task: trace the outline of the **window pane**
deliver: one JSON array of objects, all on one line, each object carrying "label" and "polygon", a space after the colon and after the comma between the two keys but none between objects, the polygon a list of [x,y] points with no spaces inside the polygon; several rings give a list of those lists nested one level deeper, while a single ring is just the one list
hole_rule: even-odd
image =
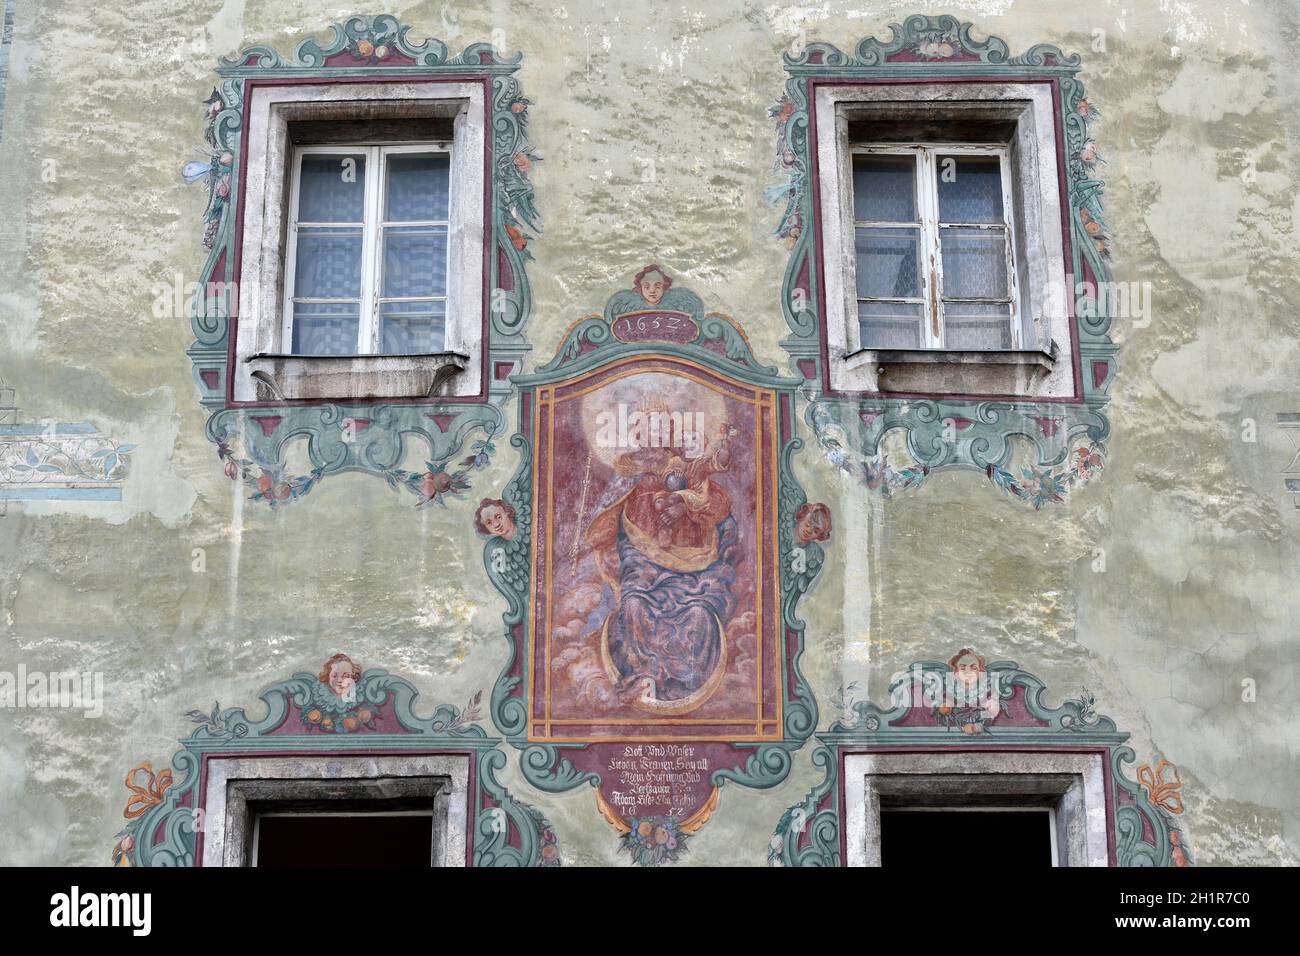
[{"label": "window pane", "polygon": [[940,221],[948,223],[1004,223],[1002,196],[1001,160],[995,156],[938,156],[936,168]]},{"label": "window pane", "polygon": [[420,302],[385,303],[381,307],[380,319],[381,353],[390,354],[437,352],[445,350],[445,302],[428,300]]},{"label": "window pane", "polygon": [[294,297],[299,298],[355,298],[360,297],[363,236],[361,228],[300,227],[297,241],[294,284]]},{"label": "window pane", "polygon": [[921,296],[920,230],[912,228],[859,227],[856,231],[856,280],[858,297],[898,298]]},{"label": "window pane", "polygon": [[442,296],[446,291],[447,255],[447,230],[445,226],[422,227],[387,227],[384,232],[382,296],[404,298]]},{"label": "window pane", "polygon": [[355,303],[299,303],[294,306],[293,338],[292,353],[300,355],[358,355],[359,317],[359,304]]},{"label": "window pane", "polygon": [[325,155],[307,154],[302,157],[300,176],[298,222],[320,222],[359,223],[363,220],[365,188],[365,158],[364,154],[348,155]]},{"label": "window pane", "polygon": [[916,160],[910,156],[899,157],[854,155],[854,216],[857,221],[912,222],[917,221],[915,179]]},{"label": "window pane", "polygon": [[940,231],[943,268],[943,293],[945,297],[968,298],[1008,298],[1006,229],[945,228]]},{"label": "window pane", "polygon": [[945,348],[961,350],[1011,349],[1010,306],[1005,304],[962,303],[944,302]]},{"label": "window pane", "polygon": [[413,154],[393,154],[388,157],[387,176],[386,221],[448,220],[449,158],[447,153]]},{"label": "window pane", "polygon": [[919,303],[898,303],[868,301],[859,303],[860,343],[862,348],[883,349],[914,349],[922,347],[921,336],[924,306]]}]

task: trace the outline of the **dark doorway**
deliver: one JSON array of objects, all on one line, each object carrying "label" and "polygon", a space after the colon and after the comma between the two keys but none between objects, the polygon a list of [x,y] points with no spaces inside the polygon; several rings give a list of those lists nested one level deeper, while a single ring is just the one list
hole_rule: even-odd
[{"label": "dark doorway", "polygon": [[998,872],[1007,872],[1007,867],[1053,866],[1050,810],[1045,809],[1019,810],[926,809],[922,810],[882,809],[880,813],[881,866],[924,866],[957,874],[967,870],[974,876],[995,864]]},{"label": "dark doorway", "polygon": [[256,867],[430,867],[433,818],[431,814],[403,814],[362,813],[353,814],[310,815],[304,814],[260,815],[257,821]]}]

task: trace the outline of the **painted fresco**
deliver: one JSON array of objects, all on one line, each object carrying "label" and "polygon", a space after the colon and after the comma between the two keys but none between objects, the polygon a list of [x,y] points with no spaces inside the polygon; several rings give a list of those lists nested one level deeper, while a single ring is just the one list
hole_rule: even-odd
[{"label": "painted fresco", "polygon": [[1127,734],[1118,730],[1114,720],[1097,712],[1094,695],[1086,689],[1054,706],[1047,704],[1045,684],[1012,661],[990,661],[969,645],[956,651],[947,661],[917,661],[891,679],[886,707],[856,698],[857,683],[841,688],[832,701],[840,714],[828,729],[818,733],[813,763],[825,769],[825,777],[806,797],[783,814],[770,841],[768,859],[772,866],[842,866],[847,859],[843,762],[848,754],[904,752],[995,753],[1051,752],[1099,754],[1106,780],[1107,858],[1110,866],[1190,866],[1192,861],[1177,819],[1182,813],[1181,783],[1176,766],[1164,759],[1137,767],[1134,779],[1125,769],[1136,759]]},{"label": "painted fresco", "polygon": [[194,709],[183,715],[196,727],[172,758],[171,767],[155,771],[152,762],[139,763],[123,780],[130,794],[123,811],[126,825],[117,835],[111,858],[114,866],[201,866],[205,810],[204,778],[208,758],[245,755],[262,757],[370,753],[422,755],[432,753],[468,755],[471,768],[467,810],[466,865],[558,867],[561,859],[554,829],[539,810],[516,799],[495,777],[506,757],[480,725],[482,693],[475,694],[464,708],[442,704],[426,718],[418,690],[404,679],[381,669],[365,669],[346,653],[334,653],[310,672],[301,672],[264,690],[260,697],[266,715],[255,719],[242,708]]},{"label": "painted fresco", "polygon": [[[974,471],[1009,498],[1035,508],[1058,503],[1102,473],[1107,460],[1109,392],[1116,375],[1118,348],[1109,335],[1117,307],[1111,265],[1111,233],[1102,208],[1103,182],[1097,177],[1102,159],[1093,135],[1101,113],[1084,92],[1081,57],[1041,43],[1014,57],[1007,43],[994,35],[978,40],[976,25],[948,16],[915,15],[890,25],[889,39],[867,36],[847,53],[828,42],[808,42],[784,57],[788,77],[783,95],[769,110],[778,136],[774,169],[783,179],[766,193],[782,210],[775,234],[790,251],[782,291],[783,313],[792,334],[782,342],[812,401],[804,413],[826,462],[858,482],[864,491],[884,497],[921,488],[935,471]],[[838,392],[830,388],[824,294],[820,280],[824,265],[819,233],[812,91],[816,83],[866,83],[898,79],[919,81],[983,79],[1050,83],[1059,115],[1060,166],[1068,200],[1066,274],[1079,282],[1069,293],[1078,352],[1076,397],[1068,400]]]},{"label": "painted fresco", "polygon": [[[417,42],[410,26],[387,14],[351,17],[331,26],[328,40],[304,39],[289,57],[265,45],[246,48],[219,62],[219,82],[204,102],[204,160],[190,160],[180,167],[183,180],[207,189],[201,244],[209,252],[188,306],[195,341],[188,350],[201,403],[210,413],[206,429],[228,478],[245,486],[250,500],[278,509],[304,498],[325,479],[344,472],[378,475],[393,489],[413,494],[415,508],[467,499],[476,472],[486,467],[496,449],[492,439],[506,427],[500,407],[510,393],[509,376],[521,363],[533,298],[525,266],[533,257],[528,245],[541,231],[530,174],[539,157],[528,137],[530,101],[515,76],[523,57],[507,56],[487,43],[470,43],[458,54],[437,38]],[[485,259],[486,310],[480,395],[392,399],[235,401],[232,380],[239,323],[237,311],[241,242],[236,227],[246,181],[241,140],[247,137],[249,84],[276,82],[339,83],[411,77],[469,79],[486,84],[491,113],[490,192],[492,202],[490,253]],[[288,472],[290,450],[304,442],[312,467],[300,475]],[[412,441],[424,449],[424,468],[401,468]]]},{"label": "painted fresco", "polygon": [[800,445],[792,436],[793,381],[755,363],[741,329],[727,317],[704,311],[702,299],[653,262],[610,299],[602,313],[575,324],[555,360],[535,375],[515,378],[522,391],[521,432],[513,442],[532,455],[500,499],[483,499],[475,527],[489,538],[485,560],[493,579],[515,606],[507,617],[514,656],[493,697],[498,728],[524,750],[522,765],[531,782],[548,791],[595,785],[597,808],[622,835],[622,846],[638,864],[657,865],[679,859],[692,835],[716,809],[725,780],[764,788],[785,779],[791,756],[815,725],[815,704],[797,669],[803,633],[792,606],[819,570],[832,521],[828,507],[807,502],[789,471],[786,457]]},{"label": "painted fresco", "polygon": [[545,550],[536,553],[536,572],[540,594],[534,626],[539,636],[534,671],[544,675],[530,733],[531,739],[729,736],[739,726],[758,736],[779,736],[778,673],[770,664],[776,652],[774,547],[768,532],[775,522],[773,392],[738,388],[689,363],[636,358],[549,392],[537,404],[539,459],[550,465],[538,475],[538,515],[548,526]]}]

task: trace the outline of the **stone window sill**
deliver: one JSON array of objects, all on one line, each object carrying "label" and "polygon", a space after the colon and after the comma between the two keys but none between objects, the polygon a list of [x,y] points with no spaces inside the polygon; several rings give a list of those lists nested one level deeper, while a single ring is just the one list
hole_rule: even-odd
[{"label": "stone window sill", "polygon": [[1056,351],[1048,353],[1038,349],[1018,350],[935,350],[929,349],[883,350],[861,349],[843,356],[847,367],[874,366],[879,392],[938,394],[1011,395],[1034,394],[1056,365]]},{"label": "stone window sill", "polygon": [[443,395],[452,379],[467,367],[469,356],[458,351],[416,354],[340,356],[309,356],[286,354],[259,353],[246,359],[251,377],[256,381],[257,399],[261,401],[323,400],[355,400],[379,398],[429,398]]}]

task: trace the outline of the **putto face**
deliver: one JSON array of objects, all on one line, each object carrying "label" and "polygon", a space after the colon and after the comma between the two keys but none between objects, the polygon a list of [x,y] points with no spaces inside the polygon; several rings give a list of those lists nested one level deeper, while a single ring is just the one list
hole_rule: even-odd
[{"label": "putto face", "polygon": [[651,305],[659,304],[664,294],[665,288],[665,280],[663,275],[653,271],[642,279],[640,285],[640,292],[644,300]]},{"label": "putto face", "polygon": [[355,681],[352,664],[347,660],[336,662],[331,668],[329,678],[329,685],[331,689],[338,697],[345,697],[355,686]]},{"label": "putto face", "polygon": [[956,666],[956,674],[961,683],[968,687],[972,687],[978,682],[981,672],[979,662],[975,658],[967,656],[960,659]]},{"label": "putto face", "polygon": [[480,517],[483,525],[493,536],[508,537],[513,531],[513,523],[507,513],[499,505],[489,505],[481,510]]}]

